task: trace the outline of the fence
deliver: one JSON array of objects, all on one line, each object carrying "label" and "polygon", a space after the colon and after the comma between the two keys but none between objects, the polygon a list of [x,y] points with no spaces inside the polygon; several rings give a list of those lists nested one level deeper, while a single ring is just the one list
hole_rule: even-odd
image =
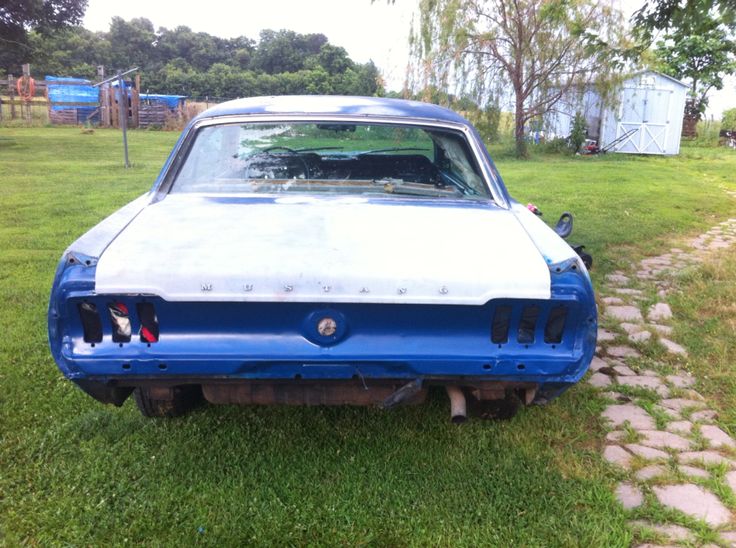
[{"label": "fence", "polygon": [[[171,108],[160,99],[167,96],[149,96],[139,93],[141,79],[137,75],[134,82],[126,82],[125,92],[121,93],[119,87],[106,84],[95,89],[94,94],[88,94],[84,101],[74,100],[64,100],[63,86],[93,87],[88,81],[76,79],[33,80],[27,74],[19,78],[9,75],[7,79],[0,80],[0,123],[7,119],[24,121],[29,125],[33,124],[34,111],[45,107],[48,113],[48,121],[53,124],[63,124],[82,125],[92,123],[105,127],[120,127],[121,110],[127,118],[127,127],[133,128],[164,127],[171,124],[172,119],[180,123],[187,118],[184,96],[169,96],[168,103],[174,97],[175,108]],[[123,109],[119,107],[123,100]],[[63,91],[58,93],[53,90]]]}]

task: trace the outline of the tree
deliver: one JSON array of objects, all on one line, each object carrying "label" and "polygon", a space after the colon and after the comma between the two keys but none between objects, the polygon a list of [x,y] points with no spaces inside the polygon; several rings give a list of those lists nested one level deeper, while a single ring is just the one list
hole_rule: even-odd
[{"label": "tree", "polygon": [[0,68],[12,69],[16,66],[31,60],[32,50],[28,43],[28,31],[32,29],[40,33],[45,33],[81,22],[89,0],[4,0],[0,6]]},{"label": "tree", "polygon": [[216,63],[226,63],[230,60],[229,41],[203,32],[193,32],[189,27],[180,26],[172,30],[160,28],[157,34],[155,48],[156,56],[161,63],[177,57],[187,59],[191,66],[200,71],[205,71]]},{"label": "tree", "polygon": [[33,72],[39,75],[72,75],[80,77],[93,78],[97,75],[96,68],[98,64],[108,65],[111,54],[110,44],[104,33],[94,33],[81,27],[73,27],[48,34],[41,34],[34,31],[29,32],[28,43],[32,50],[33,54],[31,59]]},{"label": "tree", "polygon": [[331,75],[342,73],[349,69],[353,69],[353,64],[344,48],[326,43],[321,48],[319,53],[315,58],[317,64],[326,70]]},{"label": "tree", "polygon": [[663,40],[659,41],[655,53],[662,71],[689,84],[689,115],[699,121],[708,104],[708,94],[713,88],[722,89],[725,76],[736,71],[736,44],[722,28],[709,28],[695,34],[678,30],[670,34]]},{"label": "tree", "polygon": [[736,4],[731,0],[672,0],[646,0],[640,9],[634,13],[632,20],[635,32],[644,43],[651,44],[657,31],[663,31],[680,27],[689,20],[703,12],[709,12],[713,10],[719,11],[725,24],[732,26],[736,21]]},{"label": "tree", "polygon": [[150,20],[140,18],[127,21],[116,16],[111,23],[109,32],[93,33],[81,27],[73,27],[46,34],[30,31],[29,38],[33,53],[34,74],[45,74],[94,78],[98,63],[107,66],[109,71],[136,66],[140,68],[142,90],[157,93],[169,93],[200,97],[230,98],[263,94],[332,93],[370,95],[383,92],[378,70],[373,63],[359,64],[353,62],[343,48],[329,44],[325,36],[318,34],[303,35],[290,31],[263,31],[261,44],[242,36],[225,39],[182,26],[173,29],[159,28],[156,32]]},{"label": "tree", "polygon": [[727,130],[736,130],[736,108],[731,108],[723,111],[721,123],[721,128]]},{"label": "tree", "polygon": [[308,57],[318,55],[323,45],[327,43],[327,38],[321,34],[312,34],[304,35],[287,30],[274,31],[270,30],[265,30],[260,33],[260,40],[252,62],[253,68],[271,74],[276,74],[284,72],[295,72],[305,68],[305,63]]},{"label": "tree", "polygon": [[689,85],[689,98],[686,117],[697,122],[705,111],[708,103],[708,94],[713,88],[722,89],[724,77],[736,71],[736,41],[734,37],[734,5],[726,0],[687,0],[684,4],[670,0],[660,0],[649,3],[634,15],[634,19],[639,37],[646,44],[653,40],[657,30],[663,33],[656,42],[655,55],[659,70],[676,78],[686,81]]},{"label": "tree", "polygon": [[514,104],[516,153],[520,157],[527,157],[525,125],[550,111],[555,104],[570,91],[605,75],[609,67],[606,52],[608,44],[619,39],[620,15],[604,0],[420,0],[419,36],[413,36],[414,58],[420,60],[420,85],[444,89],[454,86],[470,90],[482,101],[490,95],[507,95],[510,89]]},{"label": "tree", "polygon": [[136,66],[141,67],[148,67],[155,58],[154,45],[157,39],[152,22],[145,18],[135,18],[128,21],[116,16],[112,18],[108,39],[111,44],[112,55],[110,60],[113,70],[125,70]]}]

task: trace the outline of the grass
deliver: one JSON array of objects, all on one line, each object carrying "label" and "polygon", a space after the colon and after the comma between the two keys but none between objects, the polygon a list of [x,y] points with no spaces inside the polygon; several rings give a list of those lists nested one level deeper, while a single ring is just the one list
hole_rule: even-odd
[{"label": "grass", "polygon": [[673,310],[675,315],[675,336],[690,350],[687,367],[698,375],[698,388],[714,405],[719,414],[719,421],[731,435],[736,435],[736,377],[734,369],[736,362],[736,342],[734,335],[736,327],[736,251],[732,248],[720,253],[701,268],[686,271],[678,277],[672,299]]},{"label": "grass", "polygon": [[[15,105],[14,109],[16,117],[12,118],[12,110],[8,100],[11,99],[7,96],[0,96],[0,127],[13,127],[18,128],[30,126],[37,127],[47,125],[49,122],[48,105],[44,103],[40,103],[37,97],[31,105],[31,123],[29,124],[25,114],[25,106],[23,106],[23,116],[21,116],[21,105]],[[19,100],[16,95],[15,100]]]},{"label": "grass", "polygon": [[575,228],[571,241],[584,243],[595,259],[595,272],[599,274],[608,272],[624,262],[631,262],[661,251],[675,235],[706,229],[733,214],[734,206],[725,194],[723,189],[733,189],[736,184],[733,174],[736,156],[730,149],[685,147],[678,157],[635,156],[619,154],[596,156],[537,156],[531,161],[519,161],[503,155],[498,162],[500,171],[513,196],[522,203],[533,202],[545,213],[544,219],[552,224],[562,211],[569,210],[575,215]]},{"label": "grass", "polygon": [[[628,516],[613,499],[612,488],[619,475],[599,457],[605,430],[598,417],[606,402],[585,385],[577,386],[548,407],[523,410],[512,422],[471,422],[459,428],[449,424],[444,394],[432,393],[426,405],[387,412],[348,408],[264,408],[206,407],[178,421],[152,421],[141,418],[131,401],[119,410],[96,403],[60,376],[46,346],[45,314],[48,294],[56,263],[64,248],[80,234],[149,187],[177,135],[164,132],[130,131],[131,170],[122,169],[120,134],[108,129],[85,135],[75,128],[0,129],[0,196],[0,387],[0,544],[31,544],[273,544],[629,546],[632,538],[625,524]],[[692,148],[678,158],[642,158],[615,156],[592,158],[539,157],[524,163],[501,157],[499,166],[514,197],[539,204],[548,221],[567,208],[576,214],[576,240],[588,244],[597,261],[594,280],[620,263],[649,253],[674,236],[697,232],[734,212],[721,187],[736,188],[730,177],[736,167],[736,155]]]}]

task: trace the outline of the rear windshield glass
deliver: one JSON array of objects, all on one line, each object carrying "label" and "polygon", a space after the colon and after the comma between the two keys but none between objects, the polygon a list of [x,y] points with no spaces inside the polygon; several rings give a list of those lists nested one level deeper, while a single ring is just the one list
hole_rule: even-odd
[{"label": "rear windshield glass", "polygon": [[490,195],[475,158],[462,132],[416,126],[342,123],[325,123],[265,123],[218,125],[200,128],[174,181],[171,192],[222,193],[269,193],[392,194],[469,199],[488,199]]}]

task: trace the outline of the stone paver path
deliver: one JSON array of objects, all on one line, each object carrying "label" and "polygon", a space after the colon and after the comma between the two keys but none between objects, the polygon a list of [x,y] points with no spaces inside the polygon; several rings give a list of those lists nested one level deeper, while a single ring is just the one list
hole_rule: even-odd
[{"label": "stone paver path", "polygon": [[[612,401],[602,415],[611,428],[603,452],[604,459],[622,470],[626,478],[616,488],[615,495],[625,509],[636,512],[638,508],[653,504],[669,509],[666,515],[683,517],[676,523],[631,519],[630,524],[633,531],[644,531],[644,538],[660,539],[645,546],[697,545],[697,535],[687,525],[698,521],[716,532],[718,545],[736,547],[736,519],[722,497],[736,497],[736,440],[713,422],[717,415],[695,389],[695,379],[683,371],[672,371],[672,362],[685,362],[688,350],[677,343],[670,322],[674,313],[665,301],[670,289],[672,277],[677,271],[703,263],[710,254],[736,244],[736,219],[729,219],[694,239],[684,248],[674,248],[660,256],[644,259],[628,272],[618,271],[606,277],[606,286],[599,296],[601,318],[610,328],[599,330],[597,354],[592,364],[588,382]],[[647,364],[646,369],[641,367],[641,351],[648,345],[657,345],[674,358],[666,364]],[[648,306],[642,303],[655,294],[657,302]]]}]

